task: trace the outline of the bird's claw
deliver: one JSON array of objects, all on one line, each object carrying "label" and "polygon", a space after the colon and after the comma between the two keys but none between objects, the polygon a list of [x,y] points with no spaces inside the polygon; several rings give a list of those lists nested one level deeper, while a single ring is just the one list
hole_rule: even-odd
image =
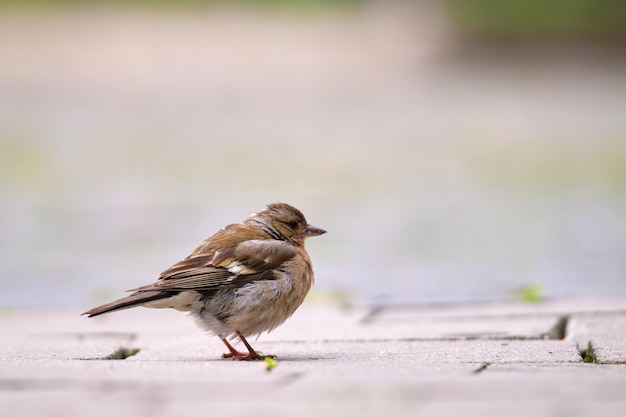
[{"label": "bird's claw", "polygon": [[264,360],[267,358],[275,359],[277,357],[273,355],[265,355],[260,352],[250,352],[246,353],[237,351],[235,352],[224,353],[221,358],[229,358],[233,360],[244,361],[260,360]]}]

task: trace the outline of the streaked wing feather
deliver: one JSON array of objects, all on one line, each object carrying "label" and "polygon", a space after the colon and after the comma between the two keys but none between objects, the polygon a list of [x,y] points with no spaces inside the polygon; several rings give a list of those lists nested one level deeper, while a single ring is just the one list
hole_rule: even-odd
[{"label": "streaked wing feather", "polygon": [[282,263],[294,257],[297,253],[297,249],[292,245],[284,241],[268,239],[266,240],[252,240],[246,241],[226,250],[216,252],[212,260],[213,265],[223,267],[239,275],[254,274],[278,267]]},{"label": "streaked wing feather", "polygon": [[296,255],[297,251],[293,246],[283,241],[269,240],[252,240],[243,242],[228,249],[208,254],[195,254],[181,261],[162,273],[159,279],[153,284],[137,288],[130,291],[144,291],[157,290],[166,291],[189,290],[213,290],[228,286],[237,287],[256,280],[275,279],[273,269]]},{"label": "streaked wing feather", "polygon": [[212,261],[214,256],[214,252],[203,254],[190,256],[178,262],[160,274],[160,280],[165,280],[172,279],[178,276],[178,274],[201,268],[212,266]]},{"label": "streaked wing feather", "polygon": [[159,290],[164,291],[187,290],[191,289],[200,290],[218,289],[218,288],[228,284],[237,276],[224,268],[209,266],[205,266],[188,269],[168,276],[164,276],[152,284],[137,288],[130,291],[138,291]]},{"label": "streaked wing feather", "polygon": [[222,268],[207,267],[205,268],[199,268],[183,272],[158,281],[154,284],[154,288],[162,289],[214,289],[227,284],[231,282],[236,276],[227,270]]}]

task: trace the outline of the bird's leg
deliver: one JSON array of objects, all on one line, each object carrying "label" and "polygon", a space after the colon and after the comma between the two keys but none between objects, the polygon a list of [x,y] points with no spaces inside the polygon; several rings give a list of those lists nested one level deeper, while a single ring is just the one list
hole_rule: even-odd
[{"label": "bird's leg", "polygon": [[238,352],[234,355],[228,357],[232,357],[238,360],[263,360],[266,358],[275,358],[271,355],[264,355],[260,352],[255,351],[242,334],[238,330],[236,333],[243,343],[247,349],[249,353],[244,353]]},{"label": "bird's leg", "polygon": [[248,353],[237,351],[228,341],[225,337],[220,336],[220,338],[230,352],[222,354],[222,358],[231,358],[239,360],[263,360],[266,358],[274,358],[274,355],[264,355],[260,352],[255,351],[242,334],[238,330],[236,333],[241,340],[248,351]]},{"label": "bird's leg", "polygon": [[238,357],[239,360],[260,360],[265,359],[265,356],[256,352],[247,341],[243,335],[238,331],[236,333],[239,337],[249,352],[247,356],[248,357]]},{"label": "bird's leg", "polygon": [[221,336],[219,337],[226,346],[229,351],[228,353],[224,353],[221,358],[235,358],[244,357],[248,355],[247,353],[237,351],[228,341],[227,339]]}]

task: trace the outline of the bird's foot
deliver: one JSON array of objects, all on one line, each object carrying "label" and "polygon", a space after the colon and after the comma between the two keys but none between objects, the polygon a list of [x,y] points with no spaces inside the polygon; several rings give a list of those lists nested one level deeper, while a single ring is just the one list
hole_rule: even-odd
[{"label": "bird's foot", "polygon": [[236,351],[234,352],[224,353],[221,358],[230,358],[234,360],[245,361],[260,360],[264,360],[267,358],[275,359],[275,355],[265,355],[260,352],[253,351],[251,352],[242,352]]},{"label": "bird's foot", "polygon": [[249,354],[247,353],[241,352],[234,350],[227,353],[223,353],[222,356],[222,358],[232,358],[234,359],[239,357],[243,357]]},{"label": "bird's foot", "polygon": [[259,360],[264,360],[267,358],[275,359],[275,356],[271,355],[264,355],[260,352],[255,351],[240,332],[236,332],[248,351],[246,353],[237,351],[227,340],[225,337],[220,336],[221,339],[229,351],[230,352],[222,354],[222,358],[231,358],[234,360],[244,361]]}]

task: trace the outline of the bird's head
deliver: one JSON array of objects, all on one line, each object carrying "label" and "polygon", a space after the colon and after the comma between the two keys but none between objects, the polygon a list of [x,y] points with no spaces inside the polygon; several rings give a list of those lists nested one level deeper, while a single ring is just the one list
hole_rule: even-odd
[{"label": "bird's head", "polygon": [[327,232],[320,228],[308,224],[303,214],[297,208],[285,203],[272,203],[262,210],[253,214],[249,220],[260,225],[270,234],[277,239],[285,240],[293,243],[297,245],[304,245],[304,238],[321,235]]}]

